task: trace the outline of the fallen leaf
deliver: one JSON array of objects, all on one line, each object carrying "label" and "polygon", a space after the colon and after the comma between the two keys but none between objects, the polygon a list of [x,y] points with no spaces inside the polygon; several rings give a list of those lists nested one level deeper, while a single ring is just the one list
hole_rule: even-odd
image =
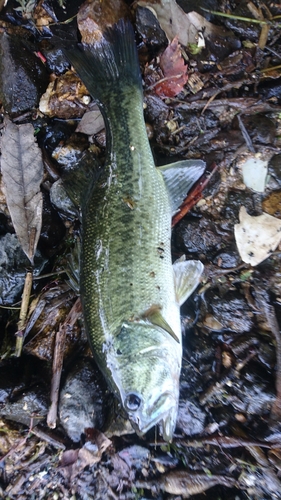
[{"label": "fallen leaf", "polygon": [[280,220],[265,213],[259,216],[251,216],[246,212],[246,208],[242,206],[239,215],[240,224],[236,224],[234,227],[235,238],[239,253],[243,261],[254,266],[256,266],[268,257],[272,251],[276,249],[281,240],[281,220]]},{"label": "fallen leaf", "polygon": [[281,190],[276,190],[278,191],[274,191],[268,196],[263,200],[262,205],[263,210],[270,215],[274,216],[281,217]]},{"label": "fallen leaf", "polygon": [[44,114],[50,117],[54,117],[64,119],[71,119],[76,117],[80,117],[84,114],[86,107],[90,101],[90,97],[86,88],[76,74],[71,71],[67,71],[67,72],[59,76],[54,80],[50,82],[45,92],[41,97],[39,104],[39,110]]},{"label": "fallen leaf", "polygon": [[183,498],[188,498],[203,492],[216,485],[222,485],[228,487],[233,487],[237,485],[236,480],[225,475],[221,476],[219,475],[197,474],[199,473],[190,474],[186,471],[176,470],[169,473],[161,477],[159,481],[162,490],[173,495],[182,495]]},{"label": "fallen leaf", "polygon": [[5,120],[2,136],[2,145],[1,168],[4,188],[7,204],[11,217],[15,231],[23,250],[32,264],[38,241],[41,229],[42,219],[42,194],[40,190],[40,185],[43,178],[43,164],[41,151],[36,142],[34,136],[34,129],[32,124],[15,125],[9,119]]},{"label": "fallen leaf", "polygon": [[139,0],[138,5],[142,7],[149,8],[157,18],[160,25],[169,40],[172,41],[178,35],[179,42],[186,47],[191,44],[199,46],[202,42],[197,32],[204,33],[204,38],[213,37],[227,38],[231,36],[233,39],[233,35],[230,31],[218,26],[214,25],[208,21],[202,16],[196,12],[185,13],[183,9],[177,4],[175,0],[152,0],[148,1],[144,0]]},{"label": "fallen leaf", "polygon": [[90,467],[101,461],[102,455],[111,444],[111,441],[101,432],[94,429],[86,429],[86,433],[88,436],[92,435],[95,441],[87,441],[81,448],[74,450],[67,450],[63,452],[60,465],[61,466],[61,470],[66,476],[72,480],[82,472],[86,467]]},{"label": "fallen leaf", "polygon": [[180,45],[178,42],[178,37],[176,36],[171,43],[170,43],[161,56],[160,61],[160,66],[163,72],[164,78],[163,80],[156,84],[155,89],[156,93],[161,96],[173,97],[179,94],[182,90],[184,86],[188,79],[187,73],[187,69],[182,56]]},{"label": "fallen leaf", "polygon": [[268,170],[268,160],[257,156],[251,153],[250,153],[242,165],[242,169],[243,181],[246,186],[253,190],[257,192],[264,192],[266,183],[266,179]]},{"label": "fallen leaf", "polygon": [[77,132],[83,133],[90,136],[96,134],[105,128],[104,121],[100,111],[96,105],[95,109],[86,112],[83,116],[76,129],[76,133]]}]

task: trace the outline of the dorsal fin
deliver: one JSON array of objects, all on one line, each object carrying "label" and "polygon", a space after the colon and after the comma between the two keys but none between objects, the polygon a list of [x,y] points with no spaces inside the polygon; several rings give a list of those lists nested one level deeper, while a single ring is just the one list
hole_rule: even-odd
[{"label": "dorsal fin", "polygon": [[206,166],[205,162],[202,160],[183,160],[157,168],[162,173],[169,195],[173,215],[176,212],[186,197],[188,192],[196,181],[202,176],[205,170]]}]

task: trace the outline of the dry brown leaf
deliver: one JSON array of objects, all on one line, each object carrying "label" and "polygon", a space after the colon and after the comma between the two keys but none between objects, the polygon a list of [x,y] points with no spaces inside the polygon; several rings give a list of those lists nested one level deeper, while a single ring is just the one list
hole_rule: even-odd
[{"label": "dry brown leaf", "polygon": [[40,234],[42,221],[42,194],[40,190],[40,186],[43,176],[43,164],[41,151],[36,142],[34,136],[34,127],[30,124],[16,125],[7,119],[5,121],[2,136],[2,145],[1,168],[7,204],[16,233],[23,250],[32,264]]}]

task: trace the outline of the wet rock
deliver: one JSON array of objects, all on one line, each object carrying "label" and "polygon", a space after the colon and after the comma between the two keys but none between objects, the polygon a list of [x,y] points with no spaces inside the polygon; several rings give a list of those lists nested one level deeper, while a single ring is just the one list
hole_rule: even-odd
[{"label": "wet rock", "polygon": [[[269,118],[261,114],[250,116],[244,116],[242,120],[243,124],[254,143],[261,144],[265,144],[274,145],[275,141],[276,131],[276,126],[274,122]],[[234,120],[233,126],[238,129],[238,121]]]},{"label": "wet rock", "polygon": [[240,264],[241,260],[238,253],[234,251],[228,250],[230,251],[225,251],[221,252],[217,255],[213,261],[217,266],[223,268],[223,269],[230,268],[234,268]]},{"label": "wet rock", "polygon": [[69,62],[67,61],[63,52],[60,48],[54,47],[52,47],[44,49],[44,45],[42,48],[43,53],[46,58],[46,67],[50,73],[55,73],[53,74],[59,75],[63,74],[69,67]]},{"label": "wet rock", "polygon": [[222,243],[222,237],[217,230],[217,225],[213,222],[204,218],[197,220],[184,220],[179,224],[175,233],[175,241],[177,246],[185,253],[203,253],[215,251]]},{"label": "wet rock", "polygon": [[209,298],[210,302],[210,307],[217,321],[221,324],[223,329],[234,331],[238,333],[249,332],[253,326],[253,314],[246,301],[243,296],[235,292],[229,292],[222,297],[213,293]]},{"label": "wet rock", "polygon": [[39,145],[45,149],[47,153],[51,156],[54,150],[60,143],[62,144],[69,138],[71,134],[77,128],[75,122],[72,127],[64,121],[55,119],[51,120],[50,122],[46,124],[46,118],[44,118],[45,124],[41,124],[41,129],[38,134],[38,141]]},{"label": "wet rock", "polygon": [[146,120],[150,122],[156,126],[159,125],[159,126],[168,119],[169,113],[169,108],[163,101],[163,100],[156,96],[150,96],[145,97],[145,104],[146,106],[144,111]]},{"label": "wet rock", "polygon": [[232,18],[227,18],[225,21],[225,25],[230,29],[236,33],[240,37],[246,40],[250,40],[257,43],[260,33],[260,28],[259,24],[248,22],[241,21],[235,18],[241,16],[241,17],[252,18],[253,16],[248,5],[249,4],[248,0],[242,0],[238,5],[232,12]]},{"label": "wet rock", "polygon": [[202,134],[202,130],[203,131],[211,130],[217,128],[219,124],[219,120],[212,111],[206,110],[206,114],[205,112],[204,115],[198,113],[197,119],[194,119],[194,112],[192,113],[183,107],[177,107],[175,115],[177,117],[179,124],[179,128],[184,127],[181,135],[185,138],[189,138],[195,135]]},{"label": "wet rock", "polygon": [[23,424],[29,427],[32,417],[34,426],[41,421],[46,416],[48,408],[48,397],[45,389],[40,386],[36,386],[26,392],[22,393],[15,401],[6,400],[5,405],[0,410],[2,416],[9,420]]},{"label": "wet rock", "polygon": [[269,185],[270,188],[275,189],[281,188],[281,154],[275,154],[271,159],[268,166],[268,174],[270,175],[271,179]]},{"label": "wet rock", "polygon": [[56,208],[60,213],[69,218],[69,216],[78,217],[78,213],[77,209],[73,203],[68,196],[61,179],[57,180],[59,181],[54,182],[51,188],[50,193],[50,201]]},{"label": "wet rock", "polygon": [[150,9],[143,7],[138,6],[136,12],[136,28],[145,43],[157,48],[169,44],[165,33],[160,26],[159,22]]},{"label": "wet rock", "polygon": [[256,215],[254,201],[251,195],[249,195],[249,192],[238,191],[234,191],[230,190],[225,201],[224,208],[222,213],[226,219],[231,219],[235,223],[239,223],[239,213],[241,206],[245,206],[247,212],[251,215]]},{"label": "wet rock", "polygon": [[265,100],[272,99],[278,102],[279,104],[281,101],[281,97],[280,99],[281,93],[281,81],[279,77],[275,82],[275,80],[264,83],[259,89],[259,93],[262,95]]},{"label": "wet rock", "polygon": [[3,103],[6,112],[12,115],[16,115],[37,107],[39,102],[40,97],[45,90],[48,82],[48,77],[44,66],[40,59],[36,57],[34,53],[36,50],[34,46],[26,41],[15,36],[11,36],[6,33],[0,33],[0,98]]},{"label": "wet rock", "polygon": [[236,411],[244,412],[248,415],[261,415],[268,412],[270,410],[271,406],[275,400],[274,389],[270,385],[265,383],[254,373],[247,374],[243,383],[239,382],[239,390],[236,390],[236,395],[230,396],[229,400]]},{"label": "wet rock", "polygon": [[197,406],[193,403],[189,401],[184,401],[180,400],[177,421],[177,427],[180,431],[184,432],[184,434],[189,436],[203,432],[204,428],[205,421],[206,415],[199,406]]},{"label": "wet rock", "polygon": [[126,463],[130,468],[134,467],[136,469],[143,469],[141,468],[148,464],[148,461],[150,457],[150,452],[148,449],[138,445],[134,445],[126,448],[123,448],[118,454]]},{"label": "wet rock", "polygon": [[114,436],[122,436],[130,434],[135,434],[135,430],[133,429],[132,425],[124,411],[121,407],[120,403],[115,399],[110,414],[106,423],[106,427],[105,429],[106,435],[110,438]]},{"label": "wet rock", "polygon": [[101,429],[104,425],[106,413],[106,404],[105,399],[107,392],[102,378],[100,374],[90,361],[84,360],[69,374],[63,387],[60,395],[59,414],[61,423],[69,437],[75,442],[78,442],[87,428],[94,428]]},{"label": "wet rock", "polygon": [[[26,274],[26,270],[30,265],[29,261],[22,250],[16,235],[8,233],[0,238],[0,303],[5,305],[12,304],[19,298],[19,296],[23,289]],[[35,257],[35,266],[33,272],[34,276],[38,276],[46,263],[46,261],[38,250]]]}]

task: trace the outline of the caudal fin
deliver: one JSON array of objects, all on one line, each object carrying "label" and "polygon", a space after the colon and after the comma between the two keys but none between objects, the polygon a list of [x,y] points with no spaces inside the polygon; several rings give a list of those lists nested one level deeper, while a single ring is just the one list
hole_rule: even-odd
[{"label": "caudal fin", "polygon": [[104,36],[101,41],[93,45],[84,45],[79,48],[74,48],[69,50],[65,50],[66,55],[90,93],[100,104],[106,103],[108,95],[113,92],[118,93],[121,87],[134,85],[141,89],[141,78],[133,28],[130,22],[121,19],[104,33]]}]

